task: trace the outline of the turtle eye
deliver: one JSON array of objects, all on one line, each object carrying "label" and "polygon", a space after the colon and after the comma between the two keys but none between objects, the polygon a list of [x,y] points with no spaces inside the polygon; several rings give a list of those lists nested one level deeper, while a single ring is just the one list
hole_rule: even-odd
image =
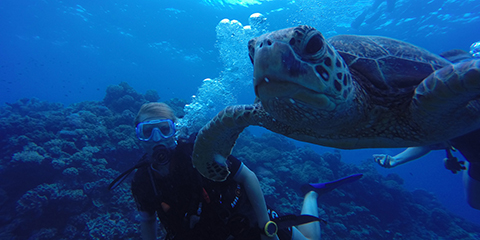
[{"label": "turtle eye", "polygon": [[314,54],[321,50],[324,44],[323,45],[323,40],[321,36],[317,34],[312,37],[311,37],[305,47],[305,52],[308,54]]}]

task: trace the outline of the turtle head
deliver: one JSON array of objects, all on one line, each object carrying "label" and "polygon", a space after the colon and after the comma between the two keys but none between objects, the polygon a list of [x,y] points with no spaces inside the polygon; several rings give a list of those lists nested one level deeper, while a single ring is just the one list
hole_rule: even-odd
[{"label": "turtle head", "polygon": [[254,66],[254,84],[256,96],[260,99],[266,110],[270,112],[275,105],[281,104],[282,108],[289,104],[298,104],[310,109],[314,109],[320,112],[319,114],[330,114],[329,112],[335,111],[339,105],[346,102],[352,95],[352,79],[347,66],[341,57],[318,30],[308,26],[298,26],[298,27],[279,30],[250,40],[248,45],[250,58]]}]

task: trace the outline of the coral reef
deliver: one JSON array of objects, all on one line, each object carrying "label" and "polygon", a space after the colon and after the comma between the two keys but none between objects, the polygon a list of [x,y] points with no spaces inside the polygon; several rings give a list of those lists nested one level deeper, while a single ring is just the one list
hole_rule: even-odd
[{"label": "coral reef", "polygon": [[[60,104],[46,102],[35,99],[23,99],[0,108],[0,175],[0,239],[138,239],[140,235],[138,231],[139,220],[128,180],[112,191],[106,190],[109,183],[120,173],[134,165],[143,154],[134,135],[133,119],[141,104],[158,99],[156,92],[149,91],[144,95],[138,93],[125,83],[115,86],[109,86],[103,102],[82,102],[65,107]],[[261,182],[268,204],[281,213],[299,213],[303,197],[297,188],[303,183],[328,181],[355,173],[364,173],[364,177],[359,181],[345,186],[321,197],[319,203],[320,216],[329,222],[322,226],[322,239],[480,239],[479,228],[447,211],[431,193],[421,190],[410,192],[402,187],[403,181],[398,175],[392,174],[384,177],[377,173],[371,160],[358,165],[342,163],[338,149],[321,155],[306,147],[297,147],[285,137],[270,133],[257,138],[245,131],[237,141],[234,154],[256,172]],[[178,117],[182,117],[185,100],[173,99],[166,102],[175,110]]]},{"label": "coral reef", "polygon": [[[0,109],[0,144],[1,148],[0,163],[0,239],[119,239],[138,238],[135,206],[127,183],[111,192],[106,191],[108,184],[122,171],[134,164],[142,154],[134,134],[133,119],[140,106],[145,102],[158,100],[158,94],[152,90],[143,95],[138,93],[125,82],[107,88],[107,93],[103,102],[82,102],[66,107],[60,104],[41,101],[35,98],[29,99],[21,99]],[[184,108],[180,104],[177,108]]]}]

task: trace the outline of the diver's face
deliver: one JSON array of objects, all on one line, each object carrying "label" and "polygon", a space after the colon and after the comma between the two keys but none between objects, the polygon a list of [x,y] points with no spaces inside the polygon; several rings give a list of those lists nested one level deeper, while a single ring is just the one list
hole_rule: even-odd
[{"label": "diver's face", "polygon": [[[172,128],[168,121],[164,122],[157,123],[151,126],[149,125],[145,125],[142,130],[149,139],[148,140],[144,139],[141,141],[141,145],[147,152],[152,153],[154,148],[158,146],[162,145],[167,148],[174,148],[176,144],[175,142],[175,138],[174,134],[166,138],[161,134],[164,133],[168,133],[169,129]],[[165,116],[150,114],[142,114],[139,119],[141,123],[151,122],[157,120],[164,120],[169,119]],[[138,138],[138,130],[136,128],[137,134]],[[174,131],[174,128],[170,130]]]}]

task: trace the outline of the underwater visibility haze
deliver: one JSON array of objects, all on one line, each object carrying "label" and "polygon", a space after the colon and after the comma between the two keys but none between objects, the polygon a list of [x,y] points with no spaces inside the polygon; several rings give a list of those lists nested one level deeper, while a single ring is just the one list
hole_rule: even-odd
[{"label": "underwater visibility haze", "polygon": [[[174,108],[182,126],[194,132],[226,106],[236,104],[251,104],[255,98],[252,83],[252,65],[248,56],[247,41],[266,32],[303,24],[313,26],[327,38],[341,34],[376,35],[394,38],[414,44],[437,54],[453,49],[469,50],[473,43],[480,41],[480,3],[472,0],[339,0],[252,0],[112,1],[4,0],[0,5],[0,147],[0,239],[139,239],[139,219],[127,180],[112,192],[106,190],[109,183],[120,173],[133,166],[142,155],[133,128],[133,119],[143,103],[154,101],[166,102]],[[364,173],[364,177],[356,183],[328,194],[319,200],[320,217],[330,222],[322,228],[322,239],[480,239],[480,211],[468,206],[464,197],[461,173],[453,174],[443,167],[444,150],[433,152],[423,158],[394,169],[382,169],[371,159],[374,153],[396,154],[404,149],[340,150],[298,142],[257,127],[250,127],[241,136],[232,152],[257,174],[269,205],[283,213],[299,213],[301,199],[297,188],[304,183],[328,181],[354,173]],[[454,153],[460,159],[464,158],[458,153]]]}]

